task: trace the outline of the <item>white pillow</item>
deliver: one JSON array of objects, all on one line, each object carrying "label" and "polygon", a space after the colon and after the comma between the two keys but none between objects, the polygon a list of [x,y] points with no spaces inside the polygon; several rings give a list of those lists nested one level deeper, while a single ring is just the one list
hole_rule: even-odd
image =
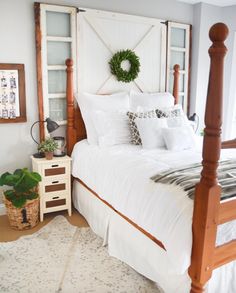
[{"label": "white pillow", "polygon": [[128,116],[126,115],[126,111],[124,112],[120,111],[114,112],[97,111],[93,113],[96,120],[96,124],[95,125],[98,136],[98,142],[99,146],[109,146],[121,144],[129,144],[131,141],[131,136]]},{"label": "white pillow", "polygon": [[186,115],[182,115],[182,116],[173,117],[167,118],[167,121],[168,127],[172,128],[175,127],[180,127],[189,126],[188,120],[186,116],[185,118]]},{"label": "white pillow", "polygon": [[162,132],[163,128],[169,127],[167,125],[167,119],[165,118],[136,118],[135,122],[137,125],[138,129],[141,139],[143,148],[145,149],[149,149],[160,148],[165,147],[165,143]]},{"label": "white pillow", "polygon": [[179,151],[194,148],[195,146],[195,142],[194,133],[192,129],[188,126],[183,126],[184,127],[163,128],[162,132],[166,146],[168,150],[177,151]]},{"label": "white pillow", "polygon": [[110,95],[98,95],[86,93],[80,94],[77,97],[77,101],[79,105],[83,119],[85,124],[87,135],[87,139],[89,144],[98,144],[98,138],[95,126],[96,122],[93,117],[92,112],[99,110],[106,111],[128,110],[129,104],[129,95],[123,91],[122,93],[118,93]]},{"label": "white pillow", "polygon": [[142,107],[146,110],[149,109],[160,108],[164,108],[174,106],[174,98],[171,94],[167,92],[159,93],[141,93],[135,92],[131,90],[130,93],[130,110],[133,111],[137,111],[138,107]]}]

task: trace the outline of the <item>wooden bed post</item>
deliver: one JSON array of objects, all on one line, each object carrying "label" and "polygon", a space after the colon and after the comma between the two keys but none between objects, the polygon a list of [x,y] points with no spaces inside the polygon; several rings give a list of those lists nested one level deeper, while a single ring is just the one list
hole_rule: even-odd
[{"label": "wooden bed post", "polygon": [[174,68],[174,74],[173,72],[174,78],[173,91],[173,95],[175,99],[175,104],[178,104],[179,96],[179,74],[180,66],[177,64],[175,64],[173,70]]},{"label": "wooden bed post", "polygon": [[207,281],[211,278],[213,266],[218,217],[219,213],[221,189],[218,184],[217,175],[218,161],[220,156],[221,142],[222,106],[223,74],[223,61],[227,50],[224,44],[228,34],[228,27],[222,23],[217,23],[211,27],[209,34],[210,39],[213,43],[209,50],[211,60],[207,99],[206,103],[204,139],[203,148],[203,166],[200,183],[196,185],[193,218],[193,237],[192,258],[191,265],[189,269],[189,274],[192,280],[191,289],[191,293],[199,293],[204,292],[204,287]]},{"label": "wooden bed post", "polygon": [[74,145],[76,141],[76,134],[74,126],[74,103],[73,84],[73,63],[72,59],[67,59],[66,62],[66,66],[67,66],[66,70],[67,74],[67,87],[66,91],[67,99],[67,154],[70,156]]}]

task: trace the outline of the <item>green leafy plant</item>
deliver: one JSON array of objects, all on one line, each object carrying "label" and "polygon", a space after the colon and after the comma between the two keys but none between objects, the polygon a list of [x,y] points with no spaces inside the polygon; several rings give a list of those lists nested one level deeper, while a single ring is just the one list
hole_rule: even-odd
[{"label": "green leafy plant", "polygon": [[52,152],[57,149],[58,145],[57,143],[54,139],[50,138],[49,138],[44,141],[43,141],[39,144],[38,149],[41,152]]},{"label": "green leafy plant", "polygon": [[25,204],[27,200],[32,200],[38,198],[38,194],[36,188],[38,184],[41,180],[41,176],[36,172],[31,172],[26,168],[22,168],[24,169],[16,169],[13,174],[7,172],[1,175],[0,180],[0,186],[6,185],[12,187],[12,189],[6,190],[4,194],[7,200],[11,201],[13,205],[17,208],[22,208]]},{"label": "green leafy plant", "polygon": [[[119,52],[115,53],[109,62],[111,73],[116,76],[117,80],[120,81],[128,83],[136,79],[140,70],[140,63],[139,58],[132,50],[126,49],[128,50],[117,51]],[[129,61],[130,65],[130,69],[128,71],[123,69],[122,70],[121,63],[126,60]]]}]

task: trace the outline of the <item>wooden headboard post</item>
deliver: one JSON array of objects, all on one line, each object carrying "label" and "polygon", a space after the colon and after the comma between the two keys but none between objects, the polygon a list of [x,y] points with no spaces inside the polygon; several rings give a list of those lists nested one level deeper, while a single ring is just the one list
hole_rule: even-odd
[{"label": "wooden headboard post", "polygon": [[66,93],[67,103],[67,150],[67,154],[70,155],[73,149],[73,147],[76,142],[76,129],[74,128],[75,114],[74,102],[73,85],[73,63],[72,59],[67,59],[66,61],[67,83]]},{"label": "wooden headboard post", "polygon": [[179,98],[179,78],[180,72],[179,74],[180,66],[177,64],[175,64],[173,69],[174,69],[173,75],[174,75],[173,91],[173,95],[175,99],[175,104],[178,104]]},{"label": "wooden headboard post", "polygon": [[204,136],[203,149],[203,166],[200,183],[196,186],[194,203],[193,222],[193,239],[192,258],[191,265],[189,269],[189,274],[192,280],[191,293],[199,293],[204,292],[204,286],[211,276],[214,268],[214,256],[215,252],[217,228],[220,204],[221,188],[218,183],[217,173],[218,161],[220,157],[221,143],[222,108],[223,84],[223,73],[224,57],[227,51],[224,42],[228,34],[228,29],[226,25],[222,23],[217,23],[211,27],[209,34],[210,39],[213,43],[209,50],[210,60],[211,60],[207,98],[206,104]]}]

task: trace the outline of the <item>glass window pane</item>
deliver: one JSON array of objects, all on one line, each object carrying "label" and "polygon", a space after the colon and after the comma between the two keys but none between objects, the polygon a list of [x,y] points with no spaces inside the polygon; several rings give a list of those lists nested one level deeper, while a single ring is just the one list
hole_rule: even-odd
[{"label": "glass window pane", "polygon": [[[180,74],[179,77],[179,90],[180,92],[184,92],[184,78],[185,78],[184,74]],[[170,73],[169,86],[169,92],[172,93],[173,91],[173,86],[174,78],[173,73]]]},{"label": "glass window pane", "polygon": [[54,42],[48,41],[47,44],[47,61],[48,65],[65,65],[65,61],[67,58],[71,58],[71,43],[65,42]]},{"label": "glass window pane", "polygon": [[183,52],[173,51],[172,49],[171,54],[171,63],[170,65],[172,70],[175,64],[179,64],[180,66],[180,70],[184,70],[185,68],[185,53]]},{"label": "glass window pane", "polygon": [[51,93],[65,93],[66,91],[66,71],[62,70],[49,70],[48,73],[48,92]]},{"label": "glass window pane", "polygon": [[52,98],[50,99],[49,100],[49,115],[52,120],[57,121],[62,121],[67,119],[66,110],[66,98]]},{"label": "glass window pane", "polygon": [[70,18],[70,14],[68,13],[55,12],[47,11],[46,14],[46,22],[47,32],[47,36],[54,36],[67,37],[71,37]]},{"label": "glass window pane", "polygon": [[171,28],[171,46],[176,47],[186,48],[185,47],[185,43],[186,31],[184,29],[178,28]]},{"label": "glass window pane", "polygon": [[183,109],[184,109],[184,96],[183,95],[179,95],[179,99],[178,104],[181,104]]}]

